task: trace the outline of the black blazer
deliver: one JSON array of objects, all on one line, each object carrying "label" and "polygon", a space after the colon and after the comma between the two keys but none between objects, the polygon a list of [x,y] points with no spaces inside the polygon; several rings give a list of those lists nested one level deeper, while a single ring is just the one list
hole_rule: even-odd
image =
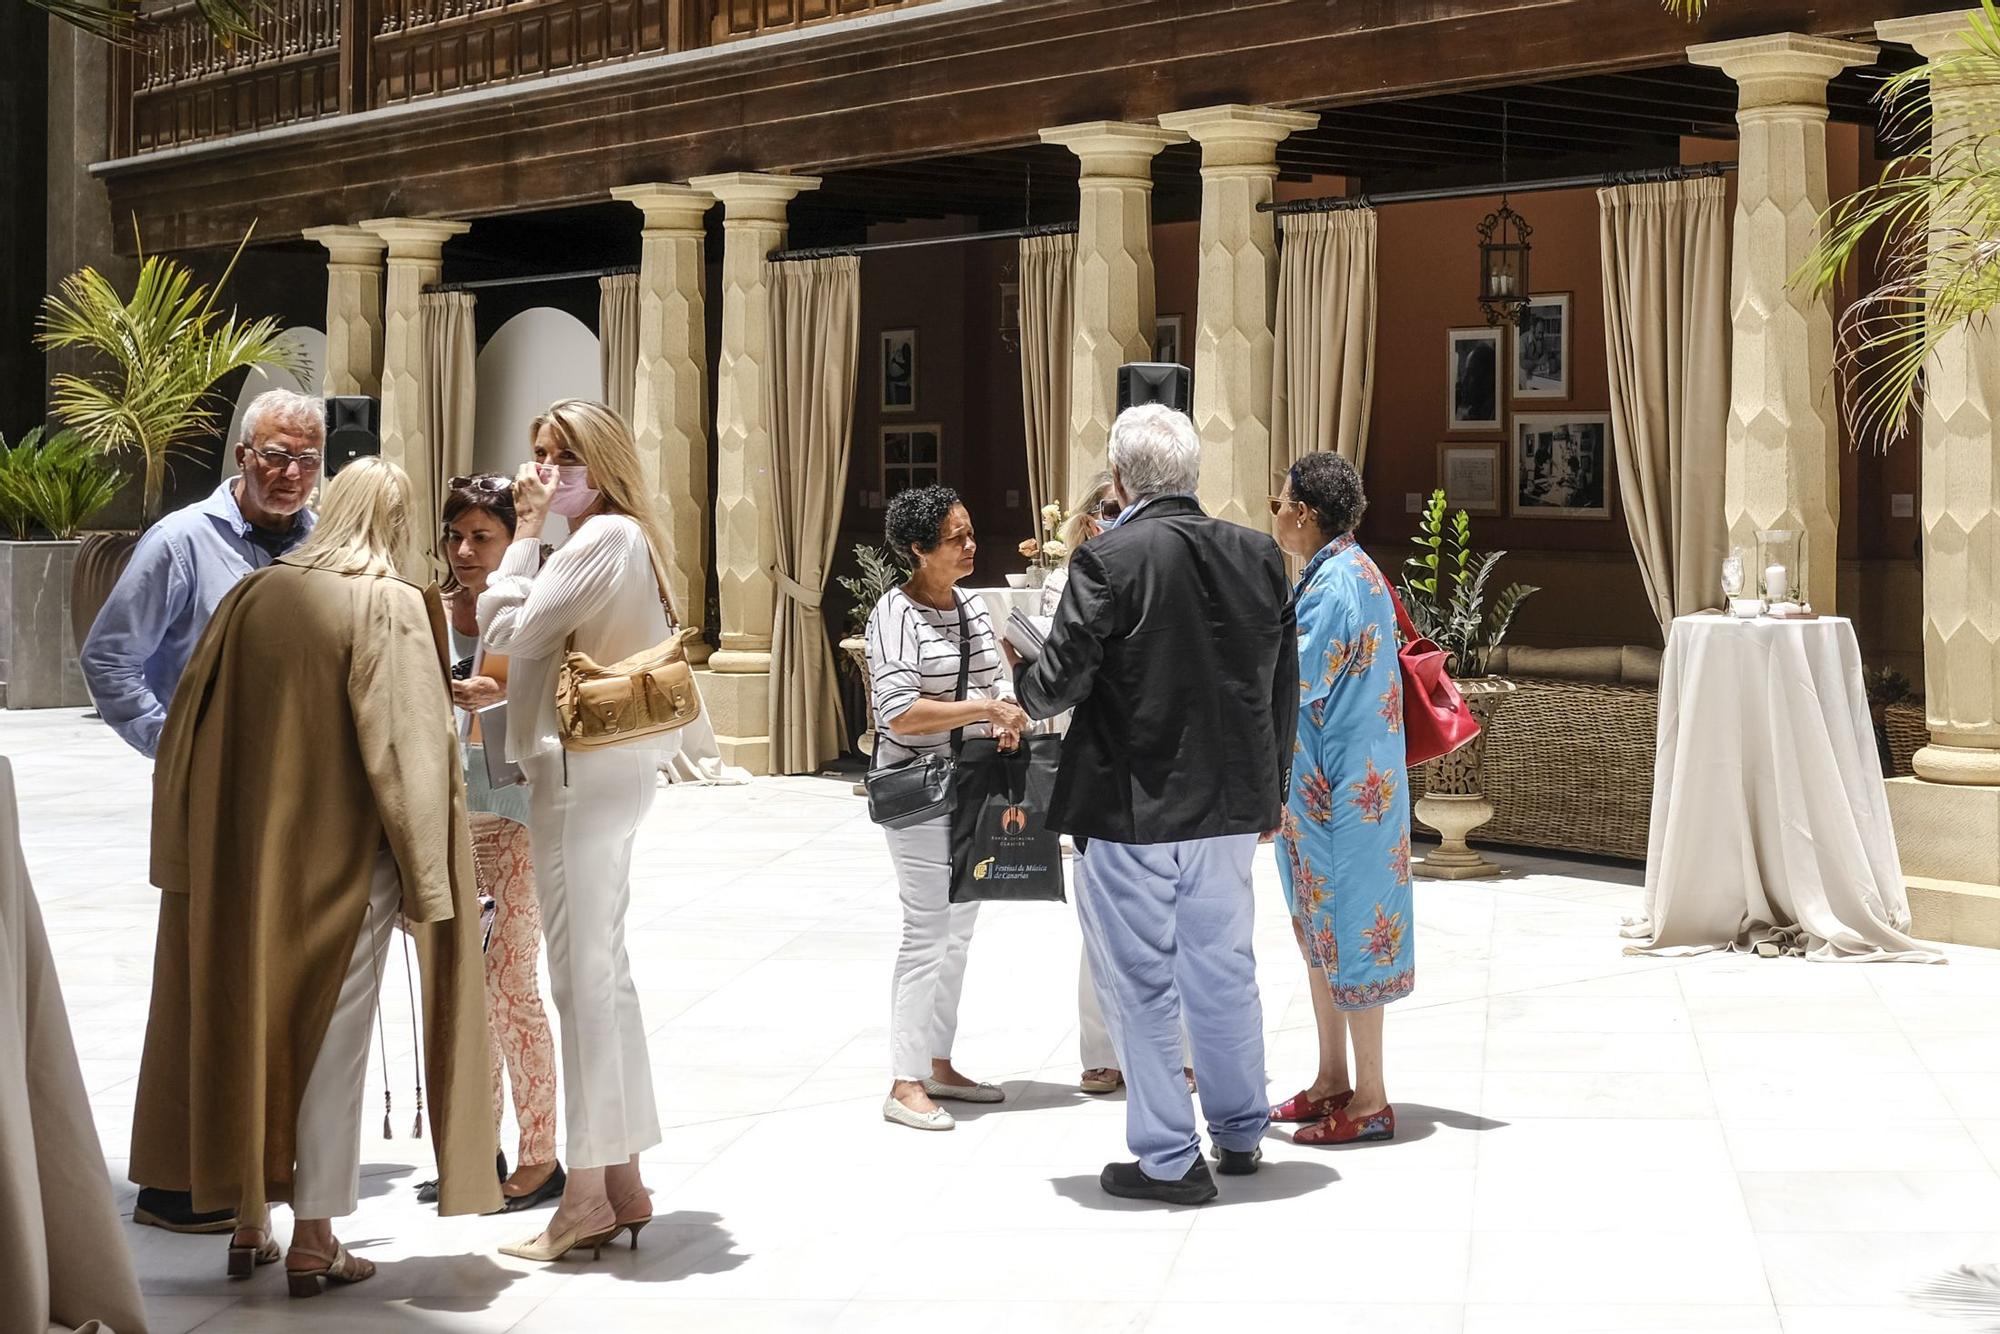
[{"label": "black blazer", "polygon": [[1077,548],[1043,654],[1019,673],[1017,695],[1030,716],[1045,719],[1074,708],[1053,797],[1052,827],[1071,835],[1129,844],[1152,844],[1275,830],[1289,784],[1299,692],[1295,613],[1283,557],[1269,535],[1206,516],[1191,497],[1154,500],[1130,520]]}]

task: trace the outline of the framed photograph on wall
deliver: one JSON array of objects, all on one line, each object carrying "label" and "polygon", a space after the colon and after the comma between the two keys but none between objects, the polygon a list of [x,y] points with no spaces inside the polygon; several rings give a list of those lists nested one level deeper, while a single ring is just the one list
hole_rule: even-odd
[{"label": "framed photograph on wall", "polygon": [[1185,364],[1182,354],[1183,317],[1180,313],[1157,316],[1153,348],[1153,360],[1158,363],[1173,364]]},{"label": "framed photograph on wall", "polygon": [[1448,331],[1448,431],[1497,431],[1502,428],[1500,374],[1503,352],[1503,331],[1498,328],[1455,328]]},{"label": "framed photograph on wall", "polygon": [[1567,293],[1531,296],[1523,324],[1516,327],[1512,396],[1522,399],[1567,399],[1570,395],[1569,359],[1571,294]]},{"label": "framed photograph on wall", "polygon": [[1448,509],[1462,509],[1471,515],[1498,516],[1503,513],[1503,500],[1506,483],[1503,463],[1506,447],[1500,442],[1445,442],[1438,445],[1437,485],[1444,490]]},{"label": "framed photograph on wall", "polygon": [[937,424],[899,425],[881,427],[882,491],[884,501],[907,489],[938,484],[941,480],[941,431]]},{"label": "framed photograph on wall", "polygon": [[917,379],[917,331],[913,329],[884,330],[880,335],[881,375],[880,409],[884,412],[914,412],[916,405]]},{"label": "framed photograph on wall", "polygon": [[1517,518],[1609,519],[1612,456],[1608,413],[1516,413],[1513,428],[1513,516]]}]

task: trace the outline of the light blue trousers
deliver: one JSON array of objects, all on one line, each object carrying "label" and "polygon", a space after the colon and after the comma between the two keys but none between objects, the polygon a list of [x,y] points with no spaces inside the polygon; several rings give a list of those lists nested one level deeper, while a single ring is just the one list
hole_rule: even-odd
[{"label": "light blue trousers", "polygon": [[1258,838],[1247,835],[1166,844],[1129,846],[1092,839],[1084,855],[1087,875],[1077,878],[1078,905],[1087,949],[1127,1086],[1128,1143],[1148,1177],[1161,1180],[1181,1179],[1201,1154],[1194,1112],[1182,1072],[1182,1025],[1191,1044],[1203,1115],[1216,1145],[1237,1150],[1254,1149],[1267,1128],[1269,1112],[1261,1005],[1254,974],[1252,869]]}]

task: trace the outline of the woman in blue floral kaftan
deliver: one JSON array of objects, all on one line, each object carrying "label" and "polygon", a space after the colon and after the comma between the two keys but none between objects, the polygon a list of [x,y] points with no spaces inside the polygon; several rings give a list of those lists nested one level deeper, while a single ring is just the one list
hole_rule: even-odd
[{"label": "woman in blue floral kaftan", "polygon": [[[1301,691],[1292,785],[1279,841],[1278,860],[1298,938],[1308,966],[1320,1041],[1320,1069],[1312,1085],[1272,1111],[1274,1120],[1304,1123],[1294,1137],[1299,1144],[1343,1144],[1393,1139],[1396,1120],[1382,1081],[1383,1005],[1408,995],[1415,986],[1409,810],[1395,608],[1388,581],[1352,535],[1366,506],[1358,473],[1344,458],[1323,452],[1298,460],[1273,505],[1279,541],[1288,553],[1309,560],[1301,580],[1297,607]],[[1349,1079],[1347,1047],[1352,1040],[1354,1075]]]}]

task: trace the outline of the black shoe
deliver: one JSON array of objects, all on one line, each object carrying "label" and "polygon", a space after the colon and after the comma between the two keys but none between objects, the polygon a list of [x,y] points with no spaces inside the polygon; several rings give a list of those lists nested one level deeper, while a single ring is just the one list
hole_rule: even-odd
[{"label": "black shoe", "polygon": [[190,1192],[142,1187],[138,1193],[134,1216],[135,1223],[184,1234],[213,1234],[235,1231],[236,1210],[226,1209],[199,1214],[193,1210]]},{"label": "black shoe", "polygon": [[1181,1205],[1199,1205],[1215,1199],[1219,1193],[1206,1164],[1198,1158],[1179,1181],[1162,1181],[1148,1177],[1137,1162],[1107,1164],[1100,1176],[1100,1185],[1105,1192],[1120,1198],[1152,1200]]},{"label": "black shoe", "polygon": [[[439,1179],[434,1178],[418,1185],[416,1189],[416,1198],[421,1203],[434,1204],[438,1201]],[[503,1152],[496,1155],[496,1170],[499,1182],[504,1183],[510,1174],[507,1161]]]},{"label": "black shoe", "polygon": [[525,1195],[506,1199],[499,1212],[506,1213],[522,1211],[540,1206],[559,1199],[566,1187],[566,1174],[559,1162],[545,1182],[533,1191]]},{"label": "black shoe", "polygon": [[1217,1163],[1216,1172],[1221,1175],[1244,1176],[1255,1174],[1259,1169],[1262,1157],[1261,1145],[1247,1151],[1229,1149],[1218,1145],[1213,1149]]}]

